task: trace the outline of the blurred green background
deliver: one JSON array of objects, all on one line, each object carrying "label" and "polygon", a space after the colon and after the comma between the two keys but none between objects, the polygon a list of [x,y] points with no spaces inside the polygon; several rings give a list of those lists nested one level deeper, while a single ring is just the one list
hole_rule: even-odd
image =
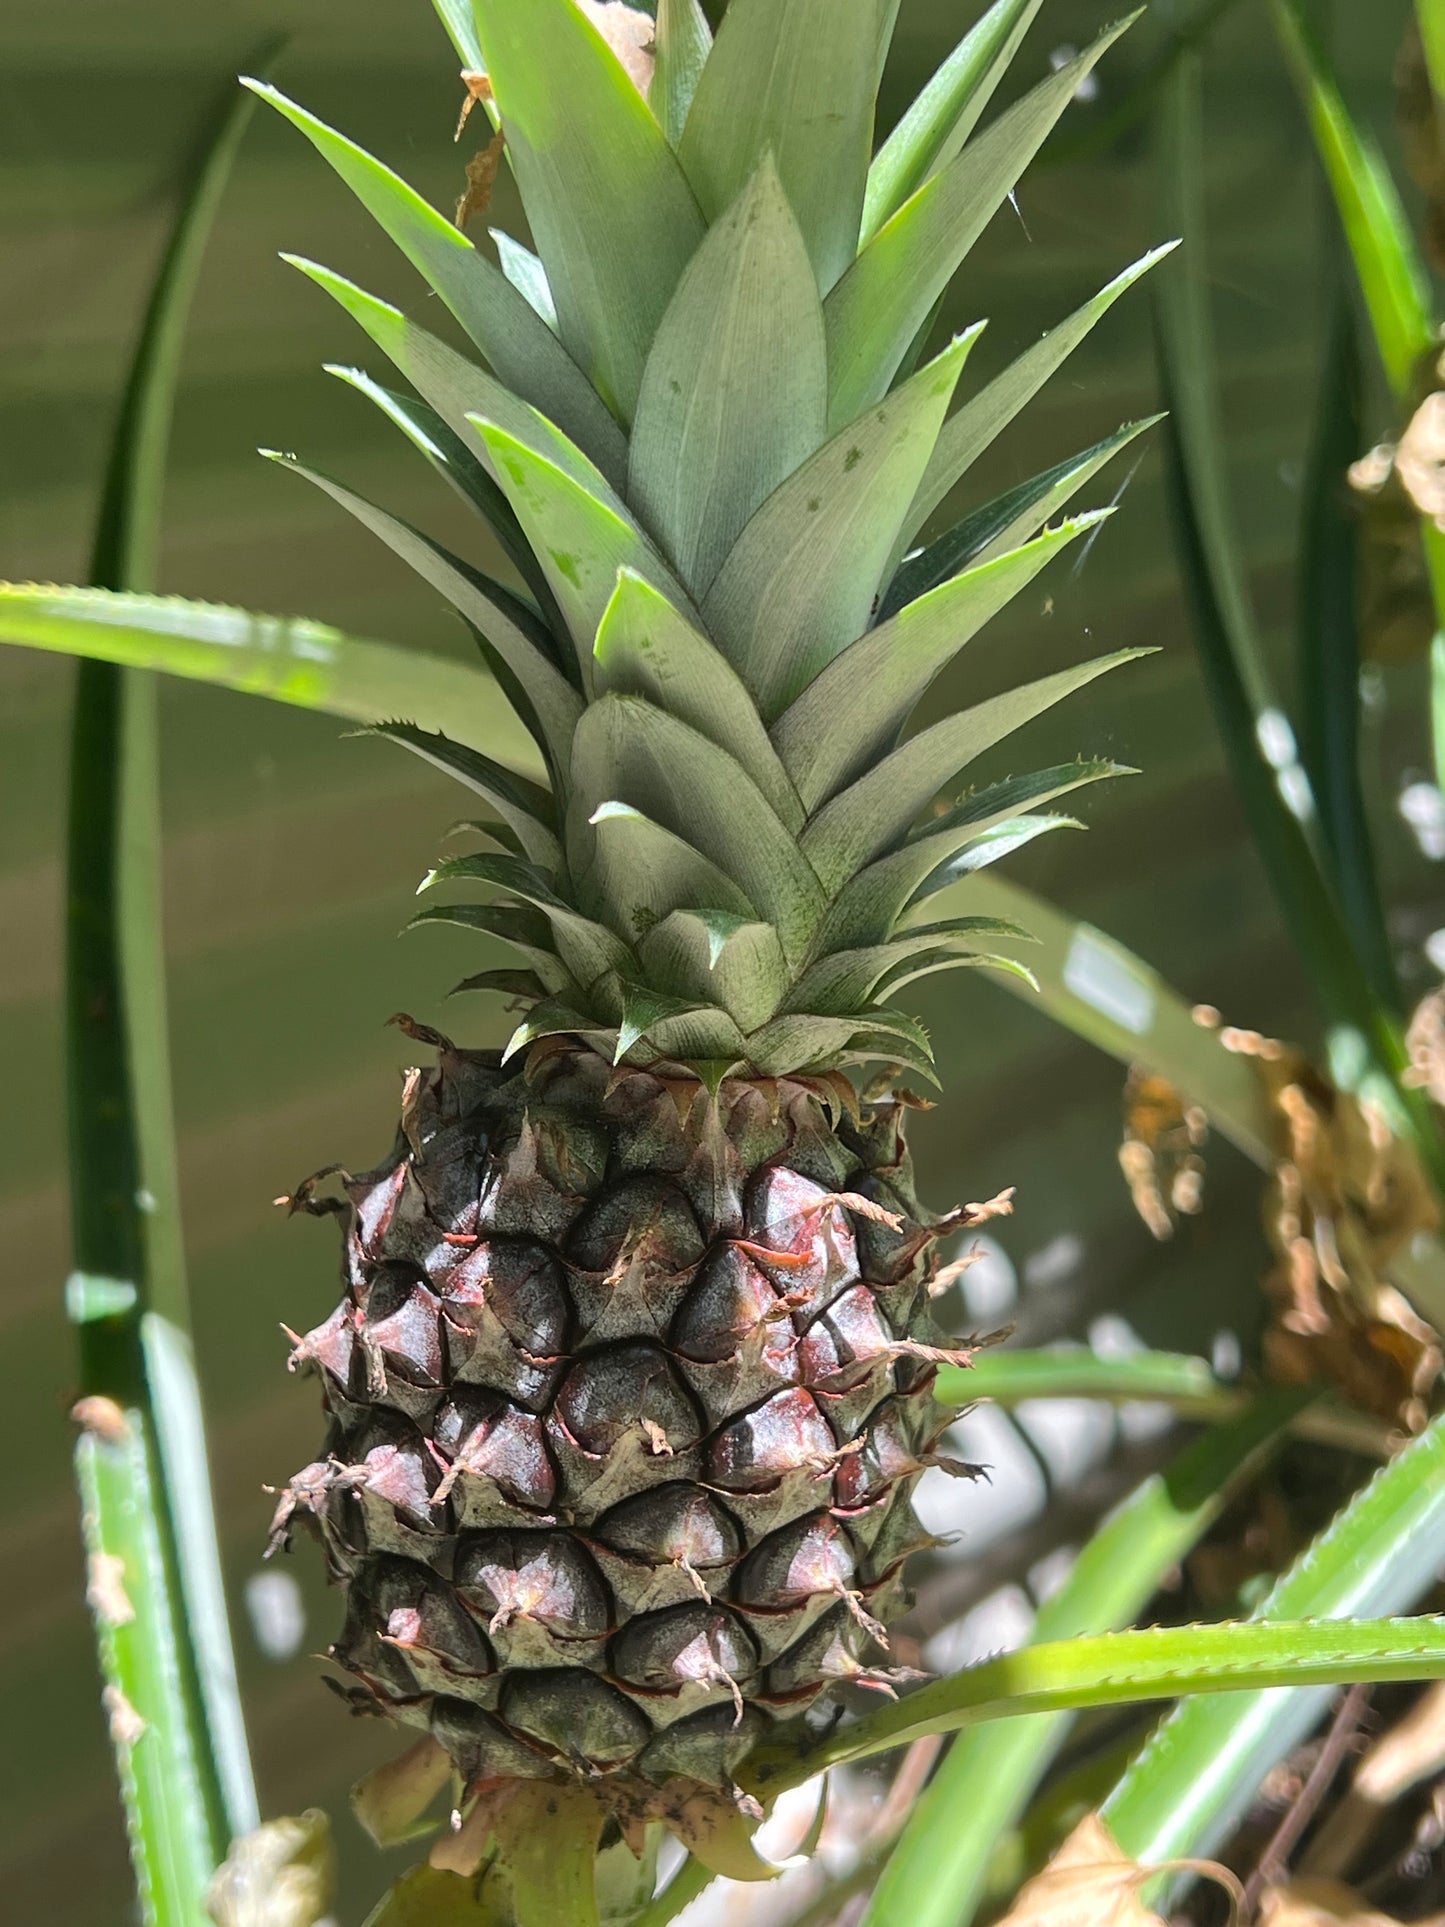
[{"label": "blurred green background", "polygon": [[[314,1454],[315,1392],[286,1377],[280,1320],[305,1330],[334,1297],[333,1232],[274,1212],[268,1201],[322,1161],[372,1162],[389,1143],[405,1043],[383,1021],[399,1007],[483,1043],[506,1021],[488,1004],[443,1005],[444,990],[478,960],[457,933],[397,939],[414,883],[458,809],[451,786],[382,744],[342,739],[331,722],[175,683],[163,689],[167,936],[187,1240],[227,1573],[264,1808],[344,1807],[345,1786],[390,1743],[321,1690],[315,1660],[337,1617],[305,1552],[291,1563],[309,1618],[296,1655],[266,1657],[248,1609],[275,1483]],[[0,576],[73,580],[85,565],[102,451],[178,168],[217,88],[269,32],[291,34],[279,81],[450,208],[462,184],[454,62],[426,0],[7,0],[0,12]],[[71,1347],[60,1304],[67,1267],[60,1014],[62,816],[71,667],[0,649],[0,1321],[7,1364],[0,1400],[0,1883],[8,1919],[87,1927],[129,1919],[128,1878],[83,1604],[70,1458]],[[476,530],[422,464],[318,364],[362,352],[334,307],[275,258],[282,247],[320,258],[398,302],[416,301],[412,277],[298,136],[258,111],[206,262],[177,412],[161,586],[466,655],[470,644],[437,600],[322,497],[255,458],[256,444],[292,449],[476,556]],[[1179,599],[1154,454],[1105,474],[1099,500],[1128,480],[1120,516],[969,649],[953,673],[975,696],[1106,648],[1157,643],[1163,651],[1036,728],[1035,767],[1084,748],[1141,766],[1144,775],[1084,799],[1092,833],[1046,839],[1011,871],[1139,950],[1179,988],[1243,1022],[1312,1040],[1313,1019],[1222,766]],[[1251,1324],[1261,1259],[1257,1175],[1216,1145],[1206,1215],[1161,1249],[1134,1218],[1116,1168],[1121,1072],[1004,992],[958,972],[919,989],[949,1096],[914,1132],[928,1196],[939,1206],[1017,1184],[1019,1213],[999,1234],[1024,1279],[1021,1328],[1036,1343],[1118,1309],[1150,1342],[1198,1346]],[[1211,276],[1236,510],[1266,631],[1281,643],[1290,616],[1295,516],[1320,347],[1317,293],[1326,216],[1305,132],[1258,0],[1237,0],[1211,30],[1206,68]],[[1077,102],[1019,197],[971,256],[948,323],[992,318],[968,375],[980,380],[1160,238],[1147,117],[1102,140],[1176,23],[1201,11],[1163,1],[1104,63],[1096,97]],[[970,498],[1011,484],[1156,406],[1147,292],[1124,300],[968,483]],[[1444,919],[1438,879],[1396,807],[1427,767],[1420,669],[1381,678],[1366,747],[1396,936],[1410,990],[1426,987],[1422,939]],[[1354,108],[1391,145],[1391,71],[1405,0],[1340,6],[1334,51]],[[974,1],[905,0],[883,109],[892,114],[975,16]],[[1048,0],[1014,75],[1021,89],[1111,17],[1102,0]],[[342,1817],[349,1922],[380,1886],[374,1858]],[[505,188],[492,218],[515,217]]]}]

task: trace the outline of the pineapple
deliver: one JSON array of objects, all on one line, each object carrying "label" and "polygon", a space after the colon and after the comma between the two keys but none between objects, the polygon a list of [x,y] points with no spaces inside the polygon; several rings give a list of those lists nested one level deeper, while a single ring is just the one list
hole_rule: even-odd
[{"label": "pineapple", "polygon": [[1059,821],[1044,805],[1113,769],[1090,762],[963,787],[973,759],[1122,656],[1053,675],[906,734],[919,699],[971,634],[1097,518],[1047,522],[1135,426],[920,548],[918,533],[962,473],[1146,261],[950,413],[976,329],[925,353],[945,284],[1113,34],[975,131],[1038,1],[999,0],[874,157],[874,101],[897,0],[732,0],[714,42],[696,0],[662,0],[656,20],[567,0],[439,0],[477,97],[495,117],[538,250],[498,234],[496,261],[366,154],[266,88],[378,217],[477,347],[477,362],[325,268],[298,262],[394,362],[413,394],[346,370],[496,531],[526,589],[506,588],[331,480],[303,469],[460,609],[538,752],[531,776],[401,721],[383,732],[453,775],[487,807],[479,851],[441,862],[426,883],[480,886],[480,899],[425,908],[518,954],[467,981],[521,1009],[505,1052],[471,1050],[401,1018],[436,1061],[407,1076],[396,1146],[376,1169],[290,1201],[341,1218],[343,1299],[291,1359],[318,1377],[328,1422],[322,1453],[281,1494],[275,1540],[312,1528],[348,1603],[335,1653],[355,1702],[426,1734],[468,1792],[513,1781],[588,1786],[616,1813],[676,1813],[700,1797],[733,1801],[744,1759],[776,1723],[810,1717],[839,1681],[892,1689],[886,1639],[921,1532],[909,1496],[949,1416],[930,1396],[936,1362],[965,1355],[931,1321],[941,1238],[978,1220],[983,1206],[932,1218],[913,1195],[901,1078],[934,1078],[927,1035],[896,999],[914,977],[987,962],[991,925],[935,901],[974,869]]}]

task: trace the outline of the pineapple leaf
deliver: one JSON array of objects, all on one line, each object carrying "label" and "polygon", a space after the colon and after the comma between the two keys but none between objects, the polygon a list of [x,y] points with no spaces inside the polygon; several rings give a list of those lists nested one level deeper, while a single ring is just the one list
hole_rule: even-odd
[{"label": "pineapple leaf", "polygon": [[925,594],[850,645],[820,673],[775,725],[772,738],[805,806],[810,812],[871,764],[896,736],[933,680],[965,644],[1061,550],[1101,521],[1104,512],[1077,518],[992,561],[986,561]]},{"label": "pineapple leaf", "polygon": [[467,447],[430,405],[414,397],[385,388],[360,369],[327,363],[324,370],[370,401],[414,444],[457,493],[482,515],[546,614],[549,627],[559,634],[564,627],[547,582],[503,493],[488,473],[472,448]]},{"label": "pineapple leaf", "polygon": [[995,0],[995,4],[978,20],[913,102],[876,156],[869,170],[860,241],[865,246],[880,228],[919,187],[957,154],[972,132],[1038,12],[1042,0]]},{"label": "pineapple leaf", "polygon": [[[968,839],[961,850],[945,857],[917,888],[912,901],[920,902],[955,881],[1009,856],[1038,837],[1060,829],[1082,830],[1085,826],[1079,819],[1063,815],[1039,814],[1007,819]],[[928,844],[909,845],[911,852],[925,851]]]},{"label": "pineapple leaf", "polygon": [[614,922],[629,940],[636,941],[677,908],[710,903],[742,920],[757,918],[756,909],[732,880],[673,831],[663,828],[629,804],[606,800],[586,819],[592,835],[577,838],[588,860],[573,862],[573,872],[592,910]]},{"label": "pineapple leaf", "polygon": [[678,284],[646,361],[631,440],[627,497],[696,593],[705,591],[755,509],[818,449],[826,435],[827,369],[822,311],[803,239],[769,153],[755,174],[712,228]]},{"label": "pineapple leaf", "polygon": [[834,889],[905,834],[920,811],[977,756],[1097,677],[1150,651],[1133,649],[1121,651],[1019,686],[947,718],[909,740],[827,804],[810,823],[801,840],[801,848],[826,888]]},{"label": "pineapple leaf", "polygon": [[603,686],[619,693],[642,695],[728,752],[746,770],[787,828],[795,832],[802,828],[803,808],[745,686],[715,646],[686,620],[666,598],[638,576],[624,568],[597,631],[593,657]]},{"label": "pineapple leaf", "polygon": [[778,1010],[788,983],[788,970],[775,932],[769,924],[746,921],[720,910],[693,908],[675,911],[658,924],[638,946],[649,979],[673,994],[719,1005],[747,1032],[767,1022]]},{"label": "pineapple leaf", "polygon": [[964,473],[1024,407],[1086,336],[1116,300],[1179,244],[1171,240],[1145,254],[1014,361],[945,423],[917,494],[904,523],[895,559]]},{"label": "pineapple leaf", "polygon": [[845,1049],[857,1031],[857,1016],[836,1017],[811,1013],[785,1013],[775,1017],[747,1037],[747,1059],[757,1073],[765,1077],[832,1061]]},{"label": "pineapple leaf", "polygon": [[880,0],[790,0],[782,8],[773,0],[731,0],[700,79],[677,151],[707,217],[714,220],[736,197],[769,151],[803,233],[820,287],[830,288],[854,259],[871,149],[878,54],[890,8]]},{"label": "pineapple leaf", "polygon": [[915,333],[959,265],[1008,194],[1094,64],[1130,22],[1126,19],[1101,33],[1089,49],[1035,87],[925,184],[887,221],[827,297],[825,305],[832,387],[830,421],[844,424],[885,394]]},{"label": "pineapple leaf", "polygon": [[273,88],[252,80],[243,82],[306,135],[456,317],[503,385],[540,407],[608,473],[625,470],[625,446],[616,422],[563,345],[501,273],[456,227],[377,160]]},{"label": "pineapple leaf", "polygon": [[523,689],[553,755],[564,761],[583,706],[578,694],[556,665],[547,633],[533,613],[512,594],[413,529],[322,474],[287,456],[271,455],[281,466],[313,483],[369,529],[437,591],[493,645]]},{"label": "pineapple leaf", "polygon": [[486,800],[517,835],[530,862],[554,872],[561,868],[562,850],[552,828],[555,822],[555,802],[549,791],[531,783],[477,751],[449,740],[445,735],[425,732],[408,723],[381,723],[372,732],[399,744],[458,780]]},{"label": "pineapple leaf", "polygon": [[[565,469],[579,484],[620,505],[604,472],[542,412],[532,407],[481,368],[415,324],[389,303],[383,302],[336,273],[301,257],[283,254],[283,258],[336,300],[465,443],[473,439],[472,414],[481,414]],[[625,447],[619,446],[614,465],[617,476],[626,475]]]},{"label": "pineapple leaf", "polygon": [[480,416],[472,418],[500,483],[520,521],[566,619],[580,675],[586,688],[592,684],[594,642],[622,570],[629,569],[684,612],[692,606],[654,547],[622,507],[594,493],[579,479],[490,420]]},{"label": "pineapple leaf", "polygon": [[618,1028],[613,1060],[617,1064],[643,1039],[651,1042],[666,1055],[687,1059],[739,1059],[746,1052],[743,1037],[734,1021],[722,1011],[701,1006],[690,1000],[671,997],[640,984],[624,982],[621,986],[623,1016]]},{"label": "pineapple leaf", "polygon": [[648,347],[678,278],[703,237],[705,226],[684,175],[640,93],[592,22],[569,0],[532,0],[522,9],[509,0],[477,0],[476,21],[481,50],[495,90],[510,159],[555,299],[562,341],[619,419],[630,420]]},{"label": "pineapple leaf", "polygon": [[463,881],[484,884],[503,891],[539,909],[551,925],[557,954],[579,984],[588,991],[597,979],[610,972],[625,974],[636,968],[631,951],[613,931],[589,919],[565,902],[540,870],[511,856],[471,854],[442,861],[424,878],[419,891],[443,882]]},{"label": "pineapple leaf", "polygon": [[465,992],[496,994],[520,1000],[526,1005],[536,1005],[546,1000],[550,989],[534,971],[498,968],[476,973],[458,983],[449,994],[456,995]]},{"label": "pineapple leaf", "polygon": [[573,997],[580,997],[557,956],[554,937],[548,919],[528,904],[480,903],[449,903],[430,905],[415,913],[404,927],[407,932],[425,926],[452,925],[498,939],[527,959],[551,995],[571,990]]},{"label": "pineapple leaf", "polygon": [[793,987],[786,998],[788,1008],[830,1015],[855,1015],[866,1007],[875,991],[893,968],[922,953],[938,951],[954,943],[962,944],[981,934],[1006,935],[1026,941],[1026,934],[1017,925],[1001,923],[998,919],[964,917],[910,931],[890,940],[837,952],[816,962]]},{"label": "pineapple leaf", "polygon": [[508,281],[523,295],[533,309],[549,328],[555,331],[557,326],[556,306],[546,272],[538,256],[502,229],[492,228],[489,232],[497,249],[499,264]]},{"label": "pineapple leaf", "polygon": [[480,670],[436,654],[352,637],[325,625],[182,599],[40,585],[0,584],[0,642],[160,671],[372,725],[403,715],[423,729],[446,729],[453,737],[487,753],[514,756],[529,743],[498,701],[495,682]]},{"label": "pineapple leaf", "polygon": [[991,969],[1018,979],[1031,991],[1037,993],[1039,987],[1037,979],[1027,966],[1008,956],[990,952],[961,952],[942,949],[922,951],[886,973],[877,984],[875,994],[881,997],[890,996],[907,985],[926,976],[957,968],[976,968]]},{"label": "pineapple leaf", "polygon": [[[1006,846],[995,847],[988,840],[1001,825],[1045,819],[1019,818],[1024,804],[1047,802],[1085,784],[1125,772],[1119,765],[1077,764],[994,785],[941,818],[928,820],[911,841],[867,866],[847,882],[832,907],[818,945],[825,954],[885,941],[928,884],[930,891],[1009,852]],[[936,873],[962,850],[973,854],[970,863],[947,878]],[[1046,819],[1058,826],[1073,819]]]},{"label": "pineapple leaf", "polygon": [[608,1028],[561,997],[547,999],[527,1012],[510,1037],[502,1053],[503,1064],[529,1045],[547,1037],[566,1035],[579,1036],[601,1042],[608,1032]]},{"label": "pineapple leaf", "polygon": [[686,839],[728,875],[777,931],[785,954],[793,963],[806,951],[823,909],[820,884],[792,836],[738,762],[699,733],[641,698],[607,694],[587,709],[573,741],[572,783],[577,805],[589,811],[605,800],[621,798]]},{"label": "pineapple leaf", "polygon": [[833,438],[781,485],[752,517],[726,559],[703,602],[705,623],[756,699],[765,720],[776,717],[869,623],[898,524],[924,470],[965,359],[978,329],[959,337],[937,358],[870,412]]},{"label": "pineapple leaf", "polygon": [[947,532],[900,566],[880,606],[880,621],[884,621],[971,564],[987,561],[1033,538],[1070,499],[1075,492],[1139,434],[1163,418],[1157,415],[1126,425],[1082,453],[1052,467],[976,509]]},{"label": "pineapple leaf", "polygon": [[654,74],[648,99],[670,145],[677,149],[703,69],[712,45],[712,32],[699,0],[657,0]]}]

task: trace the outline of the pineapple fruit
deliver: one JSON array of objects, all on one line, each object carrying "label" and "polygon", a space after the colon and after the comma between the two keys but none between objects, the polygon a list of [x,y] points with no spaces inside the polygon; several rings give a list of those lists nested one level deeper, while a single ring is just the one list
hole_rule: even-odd
[{"label": "pineapple fruit", "polygon": [[1113,771],[1091,762],[964,787],[973,759],[1122,657],[1058,673],[907,733],[917,703],[964,642],[1097,517],[1048,522],[1137,425],[919,547],[919,531],[964,471],[1148,259],[950,413],[976,328],[928,355],[926,341],[950,277],[1113,34],[977,129],[1039,0],[999,0],[874,156],[874,103],[897,0],[732,0],[714,41],[696,0],[661,0],[656,23],[573,0],[438,0],[477,96],[496,119],[538,251],[499,233],[496,261],[369,156],[267,88],[408,254],[482,357],[464,355],[327,269],[298,262],[392,360],[414,393],[344,370],[492,526],[526,588],[506,588],[328,478],[307,473],[461,611],[539,754],[533,776],[399,721],[384,731],[481,797],[483,850],[442,862],[427,882],[481,885],[483,899],[426,908],[518,953],[467,981],[522,1010],[506,1052],[472,1051],[401,1019],[436,1061],[407,1077],[396,1147],[376,1169],[291,1201],[341,1218],[343,1299],[292,1357],[319,1378],[328,1424],[322,1455],[283,1491],[275,1536],[311,1527],[348,1602],[335,1654],[357,1704],[427,1734],[467,1792],[513,1781],[587,1785],[617,1814],[678,1813],[698,1798],[732,1801],[747,1753],[779,1722],[811,1718],[838,1681],[891,1688],[885,1624],[903,1602],[905,1561],[924,1541],[909,1496],[949,1415],[930,1396],[936,1362],[963,1355],[930,1319],[942,1236],[977,1220],[977,1207],[934,1220],[913,1196],[900,1078],[934,1076],[927,1035],[896,999],[920,975],[988,961],[990,924],[952,909],[968,873],[1061,820],[1046,804]]}]

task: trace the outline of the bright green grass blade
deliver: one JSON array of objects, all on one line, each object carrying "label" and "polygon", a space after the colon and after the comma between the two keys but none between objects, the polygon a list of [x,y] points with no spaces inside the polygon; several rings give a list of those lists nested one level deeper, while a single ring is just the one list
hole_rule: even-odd
[{"label": "bright green grass blade", "polygon": [[868,624],[896,529],[923,471],[976,331],[960,337],[910,381],[828,443],[768,498],[743,530],[702,603],[706,626],[754,696],[766,721],[776,717]]},{"label": "bright green grass blade", "polygon": [[[1288,1421],[1305,1401],[1299,1393],[1276,1393],[1188,1448],[1168,1469],[1145,1480],[1087,1542],[1067,1578],[1038,1610],[1030,1638],[1035,1643],[1095,1634],[1126,1625],[1142,1611],[1171,1568],[1181,1561],[1215,1520],[1232,1494],[1283,1440]],[[998,1841],[1017,1821],[1040,1778],[1069,1731],[1067,1714],[1000,1722],[960,1734],[914,1810],[878,1881],[861,1927],[906,1920],[913,1927],[967,1927],[983,1891],[989,1859]]]},{"label": "bright green grass blade", "polygon": [[980,754],[1097,677],[1150,651],[1137,649],[1120,651],[1007,691],[920,732],[828,803],[811,821],[801,840],[801,848],[827,889],[836,890],[872,858],[900,839],[926,805]]},{"label": "bright green grass blade", "polygon": [[739,919],[714,909],[676,910],[644,938],[638,949],[649,980],[673,996],[714,1003],[728,1012],[744,1032],[756,1029],[774,1016],[786,990],[790,974],[772,925]]},{"label": "bright green grass blade", "polygon": [[497,248],[499,264],[506,277],[549,328],[555,331],[557,327],[556,308],[549,281],[539,257],[503,230],[492,228],[489,232]]},{"label": "bright green grass blade", "polygon": [[675,909],[711,906],[742,921],[756,920],[757,910],[733,881],[675,832],[664,828],[630,805],[608,800],[597,807],[586,820],[591,836],[577,835],[574,847],[582,860],[574,860],[573,872],[582,894],[583,906],[616,926],[627,941],[635,944]]},{"label": "bright green grass blade", "polygon": [[1294,0],[1274,0],[1274,17],[1287,59],[1307,112],[1319,157],[1326,173],[1354,263],[1382,363],[1397,400],[1409,400],[1421,362],[1439,350],[1427,276],[1402,203],[1383,158],[1371,140],[1354,124],[1324,55]]},{"label": "bright green grass blade", "polygon": [[986,450],[1087,335],[1118,298],[1179,244],[1172,241],[1147,253],[1020,356],[946,422],[894,549],[894,562],[969,467]]},{"label": "bright green grass blade", "polygon": [[612,492],[610,475],[625,476],[626,455],[620,439],[610,474],[597,466],[585,452],[545,416],[479,367],[410,321],[401,312],[332,271],[300,257],[283,254],[283,258],[331,296],[373,340],[466,445],[475,445],[470,416],[480,413],[561,466],[581,484],[620,506],[620,499]]},{"label": "bright green grass blade", "polygon": [[679,144],[703,68],[712,46],[712,32],[699,0],[657,0],[653,79],[648,99],[670,145],[675,149]]},{"label": "bright green grass blade", "polygon": [[1376,998],[1386,1007],[1400,1012],[1404,1004],[1381,894],[1372,833],[1361,780],[1361,667],[1358,579],[1359,519],[1346,473],[1366,442],[1360,356],[1350,292],[1335,245],[1325,360],[1318,383],[1313,435],[1302,490],[1296,597],[1295,634],[1301,753],[1318,812],[1321,847],[1332,869],[1341,906]]},{"label": "bright green grass blade", "polygon": [[304,133],[445,303],[484,356],[501,383],[542,410],[608,474],[620,473],[626,466],[621,432],[593,388],[561,343],[504,275],[447,219],[374,158],[271,87],[250,80],[245,83]]},{"label": "bright green grass blade", "polygon": [[[554,612],[550,588],[505,497],[475,454],[428,403],[381,386],[362,370],[327,363],[324,370],[373,403],[431,463],[438,473],[484,518],[552,624]],[[563,626],[557,611],[554,626],[559,633]]]},{"label": "bright green grass blade", "polygon": [[510,160],[554,297],[562,340],[616,415],[630,421],[649,345],[679,277],[706,232],[692,192],[655,118],[596,27],[570,0],[532,0],[522,9],[509,0],[476,0],[477,32],[506,133]]},{"label": "bright green grass blade", "polygon": [[874,158],[868,176],[860,243],[865,245],[927,179],[954,158],[972,132],[999,83],[1009,69],[1020,44],[1038,12],[1042,0],[995,0],[924,87]]},{"label": "bright green grass blade", "polygon": [[[1166,1699],[1237,1694],[1246,1686],[1273,1689],[1445,1678],[1445,1616],[1391,1618],[1251,1621],[1127,1631],[1049,1642],[987,1660],[876,1711],[811,1748],[801,1761],[762,1749],[739,1775],[748,1788],[768,1798],[830,1766],[871,1757],[930,1734],[952,1732],[979,1722],[1030,1714],[1133,1705]],[[1115,1828],[1120,1843],[1133,1858],[1168,1857],[1137,1848]]]},{"label": "bright green grass blade", "polygon": [[679,146],[679,156],[706,215],[713,220],[733,202],[770,151],[801,230],[821,289],[828,290],[854,259],[871,148],[878,50],[885,14],[880,0],[731,0],[698,86]]},{"label": "bright green grass blade", "polygon": [[805,952],[822,910],[822,892],[797,844],[738,762],[696,731],[641,698],[610,694],[591,705],[578,728],[573,746],[572,785],[578,806],[589,812],[606,800],[624,800],[689,842],[726,873],[776,929],[790,964]]},{"label": "bright green grass blade", "polygon": [[464,70],[472,72],[484,71],[471,0],[433,0],[434,7],[455,49]]},{"label": "bright green grass blade", "polygon": [[[1129,1767],[1103,1807],[1103,1814],[1125,1854],[1147,1863],[1210,1853],[1248,1806],[1266,1772],[1306,1736],[1328,1705],[1328,1692],[1240,1691],[1218,1700],[1185,1702],[1167,1719]],[[1436,1579],[1445,1529],[1445,1417],[1440,1419],[1387,1464],[1281,1578],[1254,1615],[1253,1631],[1308,1616],[1324,1630],[1331,1622],[1346,1621],[1338,1630],[1349,1635],[1349,1616],[1398,1612],[1418,1599]],[[1366,1680],[1392,1676],[1383,1670],[1358,1674]],[[1425,1629],[1443,1621],[1396,1622]],[[1289,1686],[1288,1678],[1258,1685]]]},{"label": "bright green grass blade", "polygon": [[405,718],[423,729],[436,730],[536,774],[541,764],[489,677],[466,664],[426,652],[351,637],[325,625],[181,599],[37,585],[0,584],[0,642],[158,671],[370,724]]},{"label": "bright green grass blade", "polygon": [[881,229],[825,299],[831,384],[830,421],[839,427],[885,395],[912,340],[963,259],[1000,206],[1094,64],[1130,22],[1125,20],[1106,30],[1087,51],[1042,82],[976,137],[948,166],[925,183]]},{"label": "bright green grass blade", "polygon": [[627,497],[696,594],[706,590],[755,509],[820,447],[826,438],[827,368],[821,304],[803,240],[769,153],[733,204],[717,220],[680,281],[648,355],[632,432]]},{"label": "bright green grass blade", "polygon": [[516,835],[527,858],[540,868],[556,873],[562,866],[562,849],[551,826],[555,820],[555,804],[550,792],[527,782],[511,770],[471,748],[404,723],[379,724],[373,732],[407,748],[430,764],[452,776],[483,798]]},{"label": "bright green grass blade", "polygon": [[746,688],[725,658],[662,594],[629,570],[623,568],[598,628],[593,652],[600,684],[619,693],[642,695],[730,753],[751,777],[785,825],[794,832],[802,828],[803,810]]},{"label": "bright green grass blade", "polygon": [[946,533],[900,565],[880,606],[879,621],[884,621],[967,566],[1001,554],[1030,540],[1066,505],[1073,495],[1120,451],[1162,417],[1154,416],[1124,426],[1082,453],[1053,466],[971,512]]},{"label": "bright green grass blade", "polygon": [[327,477],[290,458],[277,455],[271,459],[321,489],[405,561],[489,642],[516,678],[542,728],[546,747],[564,764],[583,701],[555,664],[550,639],[540,623],[518,598],[411,527]]},{"label": "bright green grass blade", "polygon": [[772,739],[806,808],[810,813],[877,759],[898,734],[936,676],[992,617],[1027,586],[1056,554],[1102,521],[1104,513],[1082,516],[993,561],[984,562],[916,599],[885,623],[860,637],[824,668],[774,725]]},{"label": "bright green grass blade", "polygon": [[[257,1808],[220,1567],[199,1392],[193,1358],[170,1083],[162,916],[157,704],[153,678],[101,662],[83,662],[75,685],[66,872],[66,1054],[73,1269],[66,1290],[67,1313],[77,1328],[83,1427],[75,1454],[94,1628],[137,1892],[137,1919],[153,1927],[198,1916],[208,1880],[232,1838],[256,1824]],[[207,239],[250,115],[251,102],[228,86],[194,159],[145,309],[103,478],[89,573],[97,587],[147,589],[154,578],[173,406],[188,313]]]},{"label": "bright green grass blade", "polygon": [[473,423],[488,452],[489,463],[515,511],[565,617],[583,686],[592,687],[594,641],[623,569],[639,577],[686,616],[693,613],[690,602],[657,551],[624,509],[599,497],[569,473],[488,419],[474,416]]}]

